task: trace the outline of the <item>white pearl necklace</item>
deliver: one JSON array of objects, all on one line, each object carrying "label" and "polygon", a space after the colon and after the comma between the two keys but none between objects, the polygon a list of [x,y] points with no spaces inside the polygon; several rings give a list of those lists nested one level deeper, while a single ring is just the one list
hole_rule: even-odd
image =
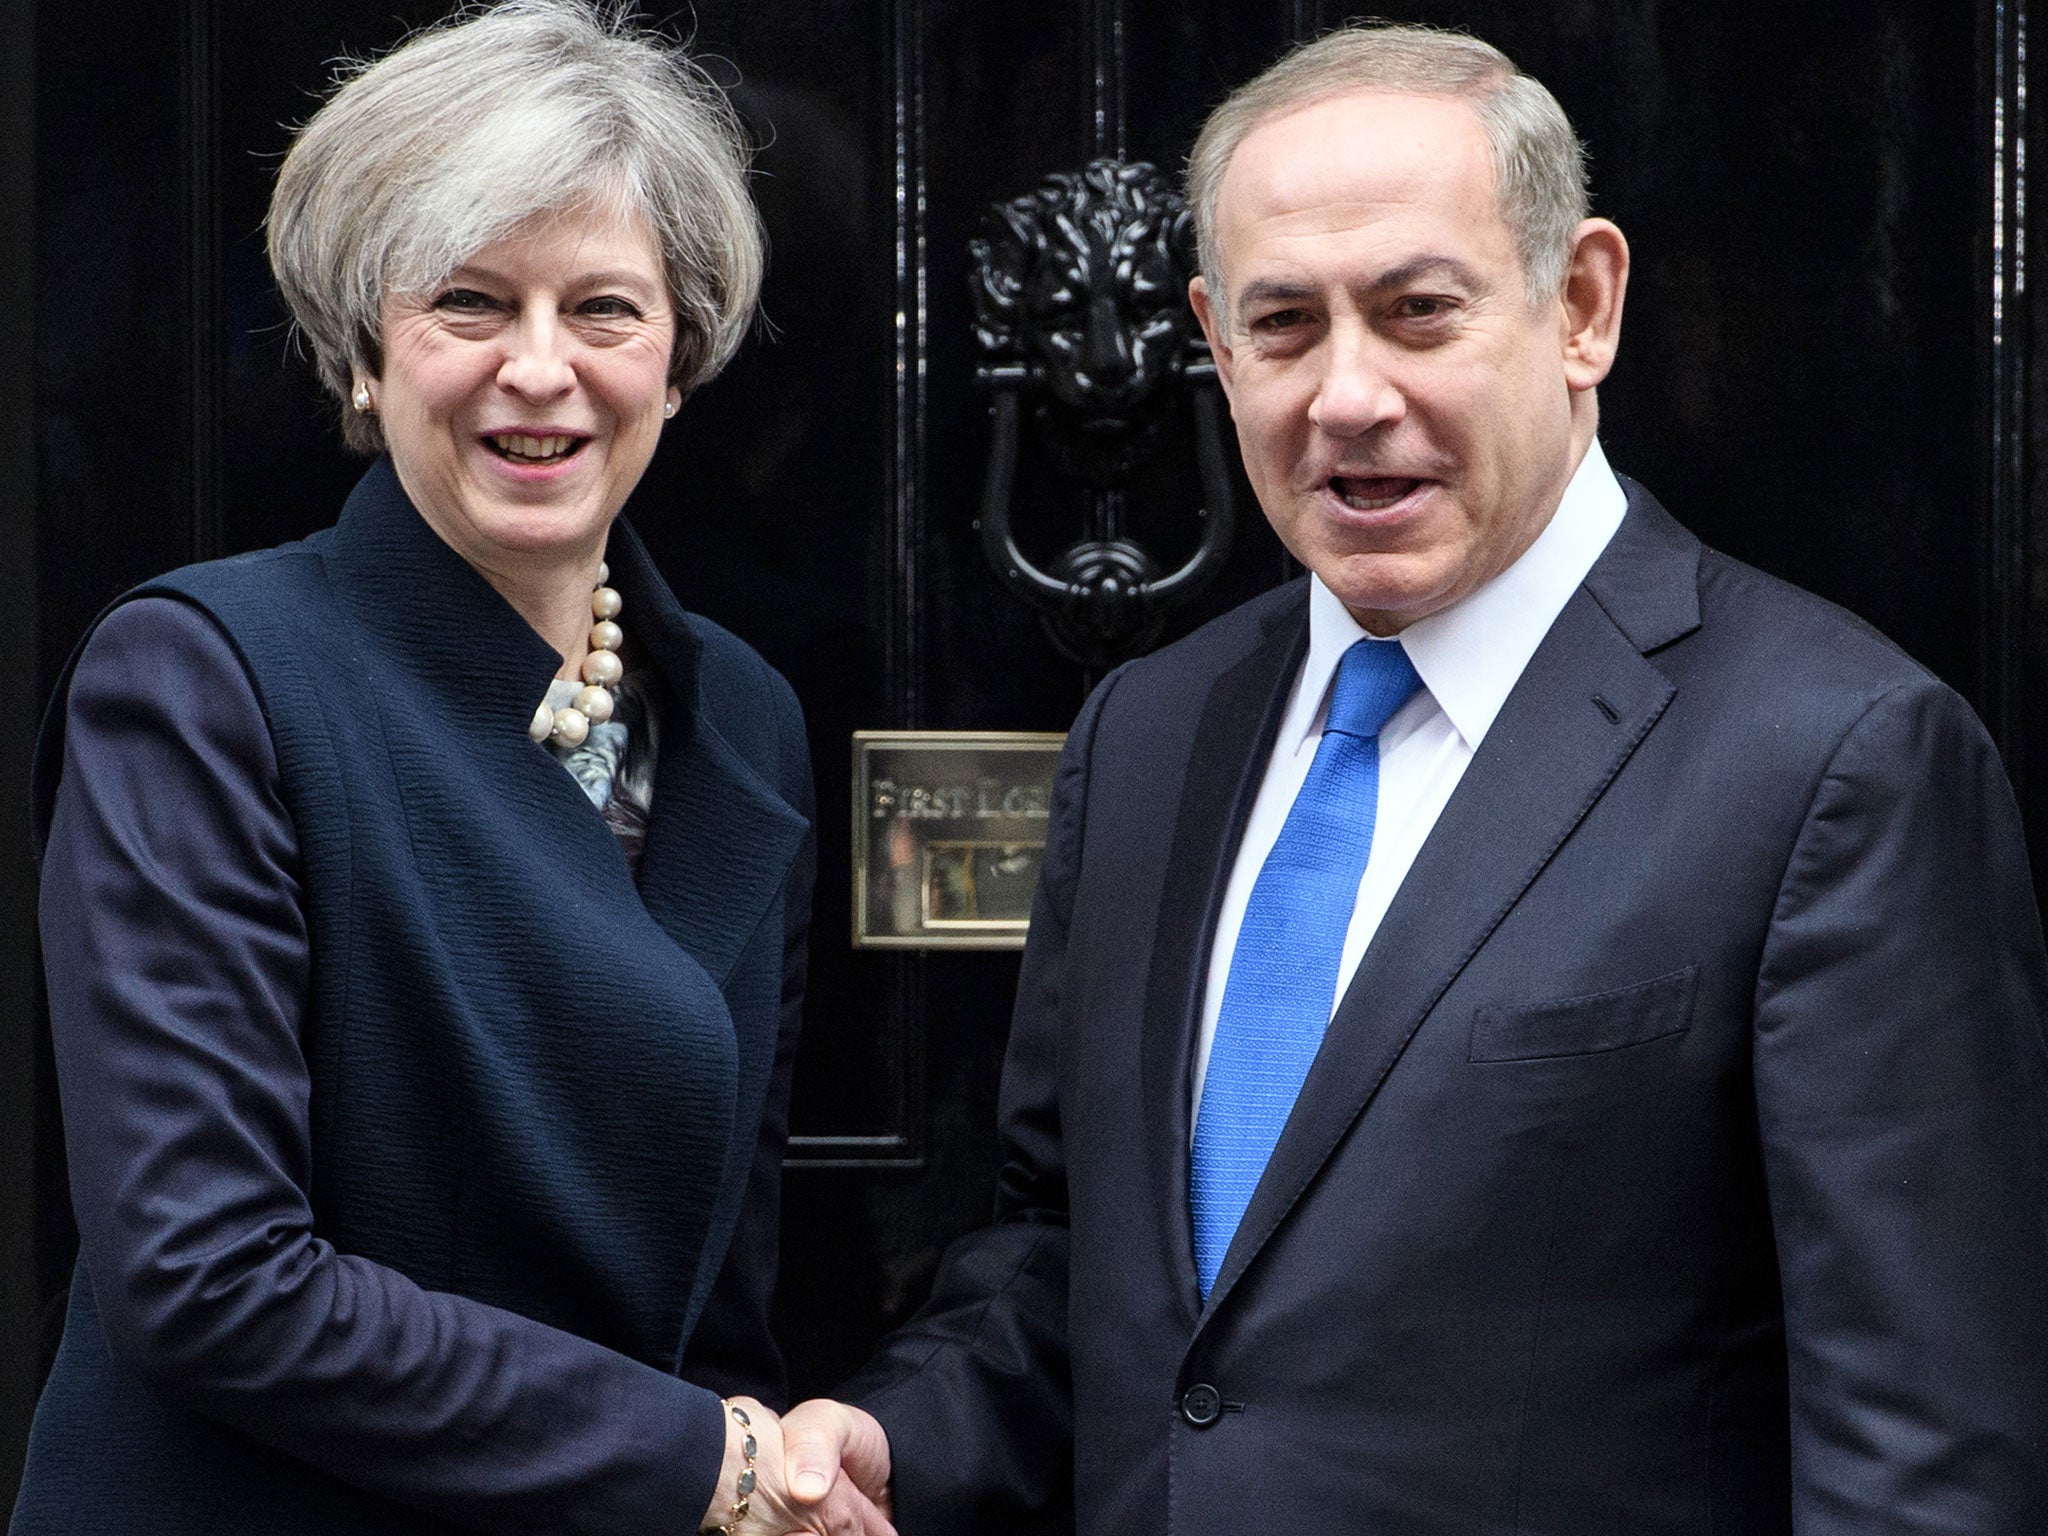
[{"label": "white pearl necklace", "polygon": [[601,563],[591,603],[594,622],[588,637],[589,650],[580,668],[584,685],[570,705],[555,711],[544,701],[537,707],[528,734],[535,743],[550,741],[571,749],[585,742],[591,726],[609,721],[615,710],[615,692],[624,674],[619,652],[624,635],[616,620],[623,607],[620,594],[608,586],[608,565]]}]

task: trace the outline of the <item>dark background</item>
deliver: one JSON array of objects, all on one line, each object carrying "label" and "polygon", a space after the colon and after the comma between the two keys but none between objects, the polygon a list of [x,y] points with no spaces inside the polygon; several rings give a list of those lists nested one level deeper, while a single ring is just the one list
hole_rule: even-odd
[{"label": "dark background", "polygon": [[[825,1388],[919,1299],[944,1242],[987,1211],[993,1170],[992,1107],[1015,956],[856,953],[849,944],[849,733],[858,728],[1064,729],[1087,683],[983,564],[972,524],[989,432],[969,332],[966,246],[986,205],[1105,152],[1178,167],[1202,115],[1224,91],[1345,11],[1308,0],[704,0],[674,21],[718,57],[764,147],[757,188],[774,244],[765,329],[725,377],[687,404],[629,509],[684,601],[747,637],[791,678],[808,711],[823,814],[811,1005],[797,1091],[780,1315],[801,1389]],[[2037,843],[2048,828],[2048,765],[2039,695],[2045,645],[2031,305],[2024,283],[2022,0],[1688,0],[1473,0],[1383,7],[1398,18],[1470,26],[1552,86],[1592,150],[1596,210],[1619,221],[1636,251],[1621,362],[1601,392],[1607,453],[1711,543],[1854,608],[1970,698],[1999,737]],[[0,427],[9,472],[0,476],[0,644],[16,659],[18,706],[0,752],[0,1499],[8,1503],[72,1242],[35,971],[25,778],[37,707],[93,612],[128,585],[185,561],[292,538],[330,521],[357,470],[289,337],[262,259],[260,223],[274,165],[340,52],[383,49],[444,5],[336,0],[190,0],[110,10],[39,0],[0,1]],[[1249,516],[1227,570],[1179,630],[1283,576],[1278,544]],[[1034,551],[1077,536],[1077,500],[1043,465],[1027,465],[1018,518]],[[1168,559],[1193,544],[1187,464],[1150,482],[1144,528]]]}]

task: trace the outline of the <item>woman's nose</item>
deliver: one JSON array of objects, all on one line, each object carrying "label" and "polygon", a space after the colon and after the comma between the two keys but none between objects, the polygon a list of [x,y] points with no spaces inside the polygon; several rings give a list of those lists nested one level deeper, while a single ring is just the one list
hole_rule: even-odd
[{"label": "woman's nose", "polygon": [[506,334],[507,350],[498,373],[498,385],[531,400],[554,399],[574,386],[575,372],[569,358],[568,336],[556,317],[551,314],[526,316]]}]

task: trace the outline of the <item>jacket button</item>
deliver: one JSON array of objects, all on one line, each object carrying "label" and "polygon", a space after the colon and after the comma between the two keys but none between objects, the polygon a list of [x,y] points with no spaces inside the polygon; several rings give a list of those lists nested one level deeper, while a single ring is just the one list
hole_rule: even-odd
[{"label": "jacket button", "polygon": [[1180,1406],[1182,1415],[1188,1424],[1197,1428],[1204,1428],[1216,1422],[1222,1413],[1222,1398],[1214,1386],[1205,1383],[1192,1386],[1183,1396]]}]

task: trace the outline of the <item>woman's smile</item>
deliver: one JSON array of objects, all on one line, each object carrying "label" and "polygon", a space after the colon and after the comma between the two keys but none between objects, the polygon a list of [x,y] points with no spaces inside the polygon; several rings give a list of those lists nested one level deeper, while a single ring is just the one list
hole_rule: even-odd
[{"label": "woman's smile", "polygon": [[552,467],[565,463],[581,450],[588,439],[583,435],[554,433],[539,429],[528,432],[488,433],[481,440],[490,451],[513,465],[523,467]]}]

